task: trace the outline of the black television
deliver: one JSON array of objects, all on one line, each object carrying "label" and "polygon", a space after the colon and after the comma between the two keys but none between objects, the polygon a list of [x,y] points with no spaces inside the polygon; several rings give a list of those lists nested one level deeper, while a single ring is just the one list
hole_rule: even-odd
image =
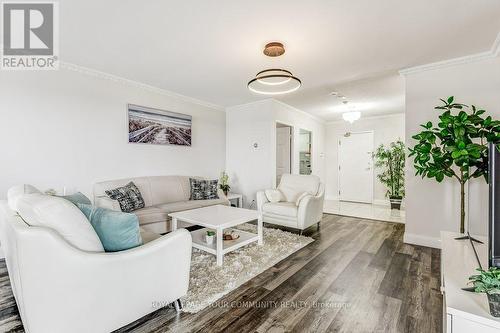
[{"label": "black television", "polygon": [[489,160],[488,165],[489,199],[489,256],[489,267],[500,267],[500,153],[495,144],[490,143],[488,147],[488,156]]}]

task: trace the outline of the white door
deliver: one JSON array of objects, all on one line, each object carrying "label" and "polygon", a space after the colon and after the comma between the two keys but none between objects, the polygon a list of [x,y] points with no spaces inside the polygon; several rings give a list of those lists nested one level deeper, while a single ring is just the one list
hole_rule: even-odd
[{"label": "white door", "polygon": [[339,141],[339,198],[343,201],[348,201],[368,203],[372,203],[373,197],[373,161],[372,157],[373,149],[373,132],[364,132],[360,133],[351,133],[342,137]]},{"label": "white door", "polygon": [[282,175],[291,173],[291,127],[277,127],[276,130],[276,167],[276,175],[277,185],[279,184]]}]

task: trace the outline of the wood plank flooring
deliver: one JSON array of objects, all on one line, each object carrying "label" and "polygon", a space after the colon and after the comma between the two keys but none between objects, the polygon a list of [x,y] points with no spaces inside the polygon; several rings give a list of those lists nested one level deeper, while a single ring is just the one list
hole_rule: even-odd
[{"label": "wood plank flooring", "polygon": [[[251,280],[227,295],[214,305],[195,314],[182,313],[178,316],[173,308],[163,308],[115,332],[120,332],[306,332],[442,332],[442,298],[439,291],[440,281],[440,250],[404,244],[402,240],[405,225],[325,214],[319,231],[314,226],[305,231],[305,235],[313,237],[315,241]],[[4,261],[0,261],[0,332],[23,332],[10,287]]]}]

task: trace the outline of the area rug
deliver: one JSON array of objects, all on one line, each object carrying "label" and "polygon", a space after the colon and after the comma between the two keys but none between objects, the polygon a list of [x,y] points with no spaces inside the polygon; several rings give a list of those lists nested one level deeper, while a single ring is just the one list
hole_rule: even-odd
[{"label": "area rug", "polygon": [[[223,266],[217,266],[215,256],[193,248],[188,294],[182,300],[184,312],[195,313],[203,309],[246,282],[308,244],[315,241],[311,238],[272,228],[263,228],[264,245],[258,246],[255,242],[225,255]],[[250,224],[243,224],[237,229],[256,233],[257,226]]]}]

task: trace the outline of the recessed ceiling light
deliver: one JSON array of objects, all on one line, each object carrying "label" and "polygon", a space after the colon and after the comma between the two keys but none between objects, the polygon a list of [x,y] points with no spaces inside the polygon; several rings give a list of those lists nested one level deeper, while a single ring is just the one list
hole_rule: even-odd
[{"label": "recessed ceiling light", "polygon": [[344,120],[352,124],[355,121],[359,119],[360,119],[361,115],[362,114],[358,111],[351,111],[349,112],[343,113],[342,116]]},{"label": "recessed ceiling light", "polygon": [[332,96],[337,96],[338,94],[338,92],[334,91],[333,91],[328,94]]}]

